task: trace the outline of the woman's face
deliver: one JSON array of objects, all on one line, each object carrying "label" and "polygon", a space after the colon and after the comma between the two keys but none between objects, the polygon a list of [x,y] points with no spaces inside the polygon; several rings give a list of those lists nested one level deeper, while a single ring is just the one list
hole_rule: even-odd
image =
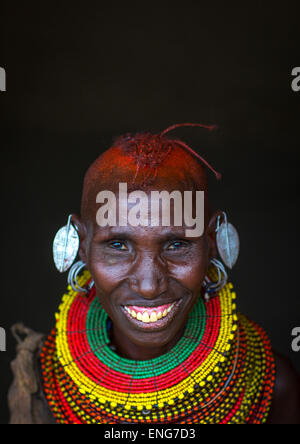
[{"label": "woman's face", "polygon": [[135,345],[145,347],[163,347],[172,342],[184,328],[189,314],[200,295],[202,284],[215,249],[215,215],[206,227],[205,233],[200,237],[193,237],[189,238],[185,236],[186,226],[180,227],[172,225],[167,227],[121,226],[100,228],[94,221],[87,229],[87,234],[82,243],[82,255],[94,279],[98,297],[103,307],[113,322],[115,329],[128,340]]}]

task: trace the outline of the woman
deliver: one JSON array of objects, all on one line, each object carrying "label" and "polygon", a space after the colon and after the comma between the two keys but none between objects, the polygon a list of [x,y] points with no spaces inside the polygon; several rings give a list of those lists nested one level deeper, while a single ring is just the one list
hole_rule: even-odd
[{"label": "woman", "polygon": [[[222,211],[212,212],[209,202],[206,175],[203,164],[215,172],[210,165],[182,141],[170,138],[169,133],[175,126],[158,135],[142,134],[122,137],[93,163],[85,177],[80,217],[73,215],[57,236],[54,245],[54,258],[60,272],[70,268],[79,249],[80,261],[72,266],[69,276],[70,285],[56,315],[57,324],[45,343],[39,335],[26,330],[27,338],[19,344],[19,354],[13,365],[15,375],[27,374],[27,386],[16,376],[10,395],[11,422],[50,423],[180,423],[185,424],[208,423],[300,423],[300,380],[288,362],[273,352],[267,336],[263,330],[238,312],[236,296],[221,259],[231,269],[238,256],[239,242],[237,233]],[[187,191],[195,193],[189,201],[192,212],[188,215],[188,206],[176,206],[173,198],[165,209],[170,213],[169,224],[164,223],[163,212],[158,211],[158,223],[153,223],[153,206],[142,207],[142,196],[153,197],[155,191],[171,196],[173,191],[187,199]],[[202,207],[204,211],[202,235],[194,236],[188,229]],[[125,184],[131,197],[125,201],[120,192],[120,184]],[[16,336],[25,329],[19,326],[14,329]],[[113,210],[118,213],[114,219]]]}]

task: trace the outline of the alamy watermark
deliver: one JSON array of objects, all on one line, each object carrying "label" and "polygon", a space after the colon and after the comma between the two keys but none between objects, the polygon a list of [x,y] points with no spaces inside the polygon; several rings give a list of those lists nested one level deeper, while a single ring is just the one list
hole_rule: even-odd
[{"label": "alamy watermark", "polygon": [[[98,211],[96,216],[97,224],[102,228],[107,226],[114,227],[118,225],[124,227],[129,225],[133,227],[144,226],[157,227],[162,226],[166,227],[171,226],[172,214],[174,226],[191,228],[185,230],[186,237],[199,237],[203,235],[204,231],[204,191],[186,191],[182,192],[177,190],[171,192],[165,191],[152,191],[148,194],[143,191],[134,191],[128,194],[128,187],[127,183],[119,183],[119,189],[118,196],[113,192],[108,190],[99,192],[96,199],[97,203],[102,204]],[[193,207],[195,211],[195,217],[193,217]]]},{"label": "alamy watermark", "polygon": [[4,328],[0,327],[0,352],[6,352],[6,332]]},{"label": "alamy watermark", "polygon": [[293,78],[291,86],[292,86],[292,90],[295,92],[299,92],[300,90],[300,67],[296,67],[292,70],[292,74]]},{"label": "alamy watermark", "polygon": [[300,327],[295,327],[292,331],[292,336],[294,339],[292,341],[292,350],[295,352],[299,352],[300,350]]},{"label": "alamy watermark", "polygon": [[6,72],[4,68],[0,67],[0,90],[1,92],[5,92],[6,90]]}]

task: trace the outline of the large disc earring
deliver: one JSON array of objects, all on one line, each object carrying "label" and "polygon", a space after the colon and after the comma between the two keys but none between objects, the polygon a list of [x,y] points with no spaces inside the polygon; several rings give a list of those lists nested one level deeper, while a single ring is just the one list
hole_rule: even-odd
[{"label": "large disc earring", "polygon": [[68,283],[72,288],[75,292],[85,293],[89,293],[94,284],[93,280],[91,281],[87,288],[84,288],[80,286],[77,279],[80,272],[85,268],[86,264],[82,261],[77,261],[71,268],[68,275]]},{"label": "large disc earring", "polygon": [[228,268],[232,269],[236,262],[238,258],[240,249],[240,244],[238,232],[232,224],[228,222],[227,216],[225,212],[223,212],[224,221],[220,225],[221,216],[218,217],[216,232],[217,233],[216,238],[217,248],[220,256],[222,260]]},{"label": "large disc earring", "polygon": [[203,288],[204,286],[205,292],[204,297],[207,302],[214,296],[218,294],[226,284],[227,283],[228,275],[224,266],[220,261],[216,259],[212,259],[211,264],[215,266],[217,270],[218,274],[218,281],[215,282],[206,276],[203,283]]},{"label": "large disc earring", "polygon": [[61,228],[57,233],[54,240],[53,245],[53,256],[55,265],[58,271],[62,273],[66,271],[71,267],[75,260],[79,250],[79,241],[78,228],[71,223],[72,215],[70,215],[68,219],[67,225]]}]

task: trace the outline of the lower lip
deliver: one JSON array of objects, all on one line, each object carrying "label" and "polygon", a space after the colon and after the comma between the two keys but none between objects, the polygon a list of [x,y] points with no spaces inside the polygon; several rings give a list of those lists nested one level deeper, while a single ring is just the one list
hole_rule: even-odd
[{"label": "lower lip", "polygon": [[168,325],[172,322],[176,315],[182,302],[182,298],[181,300],[177,301],[175,305],[171,311],[167,314],[167,316],[155,322],[151,323],[144,323],[134,318],[128,313],[124,307],[120,307],[125,315],[130,322],[139,329],[145,331],[157,331],[165,329]]}]

